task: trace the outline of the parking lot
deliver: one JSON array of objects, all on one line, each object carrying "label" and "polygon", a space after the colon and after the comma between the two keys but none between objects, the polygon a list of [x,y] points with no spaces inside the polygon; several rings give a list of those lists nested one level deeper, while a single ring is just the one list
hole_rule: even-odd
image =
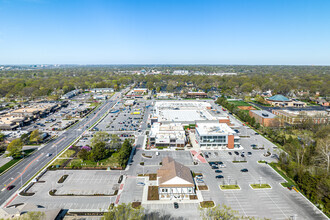
[{"label": "parking lot", "polygon": [[[36,194],[32,196],[19,196],[11,203],[14,204],[22,202],[37,204],[49,208],[84,209],[89,209],[93,210],[106,209],[109,207],[110,202],[115,202],[116,196],[91,196],[89,195],[99,194],[110,195],[119,189],[118,179],[120,175],[120,171],[109,171],[77,170],[59,170],[57,171],[48,171],[40,180],[41,182],[35,184],[28,192],[33,192]],[[82,195],[80,196],[50,196],[48,192],[52,189],[57,189],[56,194],[61,195],[65,194]],[[68,175],[68,178],[62,183],[58,183],[58,180],[64,175]]]},{"label": "parking lot", "polygon": [[125,106],[121,103],[123,102],[118,103],[110,113],[95,127],[95,130],[106,131],[126,131],[130,132],[139,131],[141,128],[141,123],[144,116],[145,107],[145,102],[141,101],[139,102],[133,106]]},{"label": "parking lot", "polygon": [[158,151],[159,155],[157,157],[156,152],[157,151],[146,151],[145,154],[147,156],[152,156],[152,158],[141,157],[141,161],[143,161],[145,165],[146,166],[150,165],[152,166],[157,165],[161,162],[163,158],[168,156],[181,163],[187,166],[189,166],[193,165],[193,159],[190,152],[188,151]]}]

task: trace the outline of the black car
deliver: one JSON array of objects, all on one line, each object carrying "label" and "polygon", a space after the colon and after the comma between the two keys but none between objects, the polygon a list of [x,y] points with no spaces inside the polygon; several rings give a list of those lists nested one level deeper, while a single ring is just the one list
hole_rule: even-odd
[{"label": "black car", "polygon": [[179,206],[177,202],[174,202],[174,208],[177,209],[179,208]]},{"label": "black car", "polygon": [[255,135],[259,135],[259,133],[255,133]]},{"label": "black car", "polygon": [[220,169],[216,166],[212,166],[212,169]]},{"label": "black car", "polygon": [[222,171],[220,170],[215,170],[215,173],[222,173]]},{"label": "black car", "polygon": [[216,165],[220,165],[224,163],[220,161],[216,163],[218,164]]},{"label": "black car", "polygon": [[232,155],[232,152],[228,152],[229,155]]},{"label": "black car", "polygon": [[14,188],[16,186],[14,185],[11,185],[7,186],[6,190],[8,190],[8,191]]},{"label": "black car", "polygon": [[241,172],[248,172],[248,169],[244,168],[245,169],[241,169]]},{"label": "black car", "polygon": [[222,175],[217,175],[215,178],[219,179],[224,178]]},{"label": "black car", "polygon": [[237,155],[239,155],[239,153],[237,151],[233,152]]},{"label": "black car", "polygon": [[243,154],[241,154],[241,157],[245,157],[245,155]]},{"label": "black car", "polygon": [[250,152],[248,152],[248,155],[252,155],[252,153]]},{"label": "black car", "polygon": [[208,158],[209,158],[209,156],[205,154],[205,157]]}]

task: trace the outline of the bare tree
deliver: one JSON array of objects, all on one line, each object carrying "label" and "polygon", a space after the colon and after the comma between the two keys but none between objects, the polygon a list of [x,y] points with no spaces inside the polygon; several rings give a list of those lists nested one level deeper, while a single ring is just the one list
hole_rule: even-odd
[{"label": "bare tree", "polygon": [[323,139],[319,139],[317,143],[316,151],[318,155],[317,156],[315,160],[321,164],[326,166],[327,173],[329,173],[330,163],[330,135],[327,136],[327,137]]}]

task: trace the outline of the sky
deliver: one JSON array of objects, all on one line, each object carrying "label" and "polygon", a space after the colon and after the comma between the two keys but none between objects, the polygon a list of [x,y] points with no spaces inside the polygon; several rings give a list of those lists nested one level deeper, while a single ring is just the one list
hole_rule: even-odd
[{"label": "sky", "polygon": [[142,0],[0,0],[0,64],[212,64],[283,65],[330,65],[330,0],[324,0]]}]

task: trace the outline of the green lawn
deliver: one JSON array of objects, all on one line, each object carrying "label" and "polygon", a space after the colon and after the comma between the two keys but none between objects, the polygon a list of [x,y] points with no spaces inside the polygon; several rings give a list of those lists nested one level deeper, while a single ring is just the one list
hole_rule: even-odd
[{"label": "green lawn", "polygon": [[75,153],[75,151],[70,149],[66,150],[61,156],[61,158],[68,158]]},{"label": "green lawn", "polygon": [[236,106],[250,106],[252,105],[243,101],[227,101],[231,104],[234,104]]},{"label": "green lawn", "polygon": [[259,189],[270,188],[272,187],[268,184],[250,184],[250,186],[254,189]]},{"label": "green lawn", "polygon": [[231,189],[236,190],[240,189],[239,185],[220,185],[220,188],[223,190],[227,190]]},{"label": "green lawn", "polygon": [[21,159],[14,159],[12,160],[0,167],[0,173],[4,172],[6,170],[14,164],[20,160]]},{"label": "green lawn", "polygon": [[[0,168],[0,173],[4,172],[6,170],[14,164],[22,159],[23,157],[21,158],[15,158],[10,161],[2,166]],[[35,151],[35,149],[28,149],[30,150],[26,150],[22,151],[24,152],[24,157],[27,157]]]}]

